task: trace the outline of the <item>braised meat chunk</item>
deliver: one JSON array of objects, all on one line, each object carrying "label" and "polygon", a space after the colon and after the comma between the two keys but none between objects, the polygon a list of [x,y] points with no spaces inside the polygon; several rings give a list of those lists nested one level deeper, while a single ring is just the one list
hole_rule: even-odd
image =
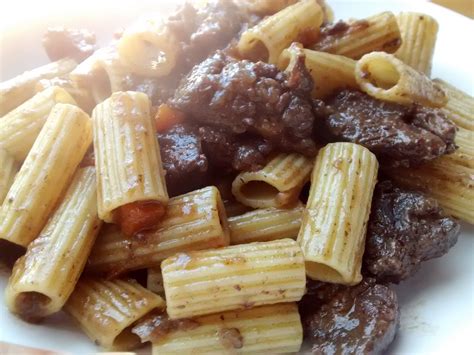
[{"label": "braised meat chunk", "polygon": [[366,274],[372,275],[379,281],[397,283],[407,278],[416,272],[423,261],[442,256],[457,242],[460,227],[457,222],[443,213],[436,200],[427,197],[421,193],[402,189],[393,185],[392,181],[383,181],[378,184],[374,193],[370,218],[368,225],[364,258],[364,270]]},{"label": "braised meat chunk", "polygon": [[50,60],[55,61],[67,57],[75,59],[76,61],[81,62],[95,51],[96,47],[96,37],[93,32],[83,29],[70,29],[62,27],[56,27],[54,28],[49,28],[43,38],[43,46]]},{"label": "braised meat chunk", "polygon": [[408,107],[375,99],[359,91],[343,90],[327,101],[327,113],[325,119],[325,127],[332,139],[353,142],[363,145],[377,155],[379,161],[382,165],[401,166],[414,166],[452,152],[456,149],[454,142],[456,128],[440,110],[421,107],[416,105]]},{"label": "braised meat chunk", "polygon": [[171,106],[187,113],[193,121],[208,125],[219,126],[235,134],[241,134],[246,132],[260,136],[283,150],[299,152],[308,155],[315,155],[316,147],[313,137],[314,115],[311,94],[313,82],[304,65],[303,56],[289,73],[279,71],[276,66],[260,62],[255,63],[245,60],[237,60],[219,51],[197,66],[184,78],[170,102]]},{"label": "braised meat chunk", "polygon": [[395,291],[388,286],[376,283],[374,279],[367,278],[357,285],[352,287],[330,284],[310,282],[308,286],[308,292],[300,303],[300,312],[302,320],[305,343],[310,343],[312,354],[381,354],[394,339],[399,323],[399,306]]}]

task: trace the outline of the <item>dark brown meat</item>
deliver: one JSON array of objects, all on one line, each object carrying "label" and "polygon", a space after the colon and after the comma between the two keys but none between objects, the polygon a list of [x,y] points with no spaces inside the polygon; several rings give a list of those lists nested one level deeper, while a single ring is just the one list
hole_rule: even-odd
[{"label": "dark brown meat", "polygon": [[391,181],[383,181],[377,185],[373,198],[372,207],[368,228],[364,258],[364,272],[374,276],[378,281],[398,283],[412,275],[419,269],[421,262],[444,255],[457,241],[460,228],[459,224],[451,218],[446,216],[438,205],[437,201],[418,192],[401,189],[393,185]]},{"label": "dark brown meat", "polygon": [[69,29],[62,27],[55,27],[53,28],[49,28],[43,38],[43,46],[48,56],[51,61],[56,61],[62,58],[69,57],[74,59],[78,62],[82,61],[93,53],[96,48],[96,37],[93,32],[83,29]]},{"label": "dark brown meat", "polygon": [[305,343],[310,345],[313,354],[381,354],[394,339],[399,323],[399,307],[395,291],[388,286],[375,283],[375,279],[364,279],[359,285],[351,287],[311,282],[308,288],[308,292],[300,303],[300,312],[302,319]]},{"label": "dark brown meat", "polygon": [[158,106],[166,101],[173,96],[174,92],[178,86],[181,76],[179,73],[173,73],[165,77],[157,78],[146,78],[132,74],[128,74],[125,78],[123,83],[124,87],[124,90],[142,92],[147,94],[154,106]]},{"label": "dark brown meat", "polygon": [[316,151],[316,145],[313,139],[313,128],[314,122],[313,101],[310,96],[313,84],[311,78],[304,65],[303,56],[289,73],[280,72],[276,66],[260,62],[256,63],[245,60],[236,60],[219,51],[196,67],[184,78],[176,92],[174,98],[170,100],[170,105],[188,114],[193,121],[208,125],[217,126],[235,134],[250,133],[261,136],[282,150],[299,152],[308,155],[313,155]]},{"label": "dark brown meat", "polygon": [[329,100],[326,107],[325,128],[333,140],[354,142],[363,145],[376,154],[381,164],[393,166],[414,166],[452,152],[456,149],[454,142],[456,128],[447,118],[442,111],[418,106],[407,107],[375,99],[359,91],[343,90]]}]

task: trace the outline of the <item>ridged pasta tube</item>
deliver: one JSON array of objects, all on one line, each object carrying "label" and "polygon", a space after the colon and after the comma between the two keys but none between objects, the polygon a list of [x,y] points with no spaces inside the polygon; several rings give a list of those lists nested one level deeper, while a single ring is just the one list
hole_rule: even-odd
[{"label": "ridged pasta tube", "polygon": [[338,55],[306,49],[299,45],[294,44],[289,48],[284,50],[280,57],[278,66],[282,70],[292,66],[292,63],[297,59],[298,55],[305,55],[305,65],[313,79],[314,84],[312,96],[316,98],[324,98],[332,94],[335,90],[343,88],[357,88],[358,85],[354,76],[356,61],[350,58]]},{"label": "ridged pasta tube", "polygon": [[98,238],[87,266],[91,272],[104,273],[115,275],[130,270],[157,266],[164,259],[177,253],[182,252],[227,246],[229,242],[229,231],[224,207],[218,190],[214,187],[209,187],[181,195],[170,199],[165,217],[156,230],[143,233],[140,238],[126,237],[115,227],[107,226]]},{"label": "ridged pasta tube", "polygon": [[162,298],[143,287],[133,280],[116,280],[108,281],[99,279],[95,280],[86,278],[79,281],[66,304],[65,309],[77,322],[85,333],[97,344],[106,350],[129,350],[141,345],[139,337],[130,332],[133,325],[150,312],[156,309],[164,309],[164,302]]},{"label": "ridged pasta tube", "polygon": [[301,225],[301,221],[304,208],[302,204],[299,204],[293,208],[283,209],[271,208],[263,209],[259,209],[237,216],[229,218],[230,239],[232,244],[241,244],[253,242],[262,242],[287,238],[296,239]]},{"label": "ridged pasta tube", "polygon": [[374,52],[364,56],[357,62],[355,72],[356,79],[361,89],[369,95],[381,100],[391,101],[407,105],[414,103],[434,107],[441,107],[445,105],[448,99],[445,91],[426,76],[407,65],[393,55],[382,52]]},{"label": "ridged pasta tube", "polygon": [[312,175],[312,183],[306,209],[303,215],[302,226],[298,236],[298,241],[302,248],[306,264],[306,273],[309,278],[326,282],[354,285],[362,280],[361,271],[362,256],[364,251],[366,227],[370,211],[372,197],[377,177],[378,163],[374,155],[364,147],[351,143],[334,143],[328,145],[319,152]]},{"label": "ridged pasta tube", "polygon": [[275,241],[237,245],[219,249],[184,253],[180,253],[163,261],[161,265],[167,304],[167,313],[171,319],[192,317],[231,310],[244,309],[260,305],[299,301],[305,292],[306,279],[303,255],[300,248],[296,242],[290,239],[283,239]]},{"label": "ridged pasta tube", "polygon": [[96,181],[95,170],[92,166],[78,170],[61,203],[49,220],[39,236],[28,247],[26,254],[16,261],[5,292],[6,303],[10,311],[29,321],[35,321],[59,311],[63,307],[74,288],[84,267],[101,224],[97,212]]},{"label": "ridged pasta tube", "polygon": [[376,51],[381,51],[389,53],[393,53],[399,48],[401,41],[401,36],[395,15],[391,12],[383,12],[361,20],[353,21],[348,23],[348,30],[339,35],[335,35],[329,36],[318,42],[311,48],[315,50],[332,53],[354,59],[358,59],[365,54]]},{"label": "ridged pasta tube", "polygon": [[47,119],[53,107],[58,103],[62,103],[75,104],[75,101],[64,89],[54,86],[39,93],[0,119],[0,145],[10,153],[16,160],[21,161],[25,159]]},{"label": "ridged pasta tube", "polygon": [[73,59],[66,58],[58,61],[47,64],[26,72],[11,79],[0,83],[0,117],[17,107],[30,98],[35,94],[35,84],[41,79],[49,79],[69,73],[75,68],[77,64]]},{"label": "ridged pasta tube", "polygon": [[147,289],[148,289],[153,292],[156,293],[162,297],[164,297],[164,292],[163,279],[161,269],[160,267],[156,267],[154,268],[149,268],[147,271]]},{"label": "ridged pasta tube", "polygon": [[155,14],[155,16],[150,16],[141,19],[133,25],[126,29],[118,43],[118,51],[121,61],[128,67],[130,71],[143,76],[154,77],[162,77],[168,75],[175,66],[179,50],[179,41],[161,20],[159,14]]},{"label": "ridged pasta tube", "polygon": [[1,165],[0,174],[0,203],[3,202],[11,186],[18,171],[19,166],[14,159],[7,151],[0,147],[0,167]]},{"label": "ridged pasta tube", "polygon": [[25,247],[38,236],[63,193],[67,187],[77,167],[84,155],[92,140],[92,129],[89,116],[80,109],[75,106],[67,104],[57,104],[53,109],[15,179],[0,209],[0,238]]},{"label": "ridged pasta tube", "polygon": [[255,208],[282,207],[296,202],[303,185],[307,182],[312,169],[312,159],[296,153],[289,154],[283,153],[273,158],[267,165],[260,170],[253,172],[242,172],[235,178],[232,184],[232,192],[236,199],[243,204]]},{"label": "ridged pasta tube", "polygon": [[411,67],[429,77],[431,74],[433,56],[437,37],[438,27],[437,21],[432,17],[426,14],[411,12],[402,12],[397,16],[397,20],[402,37],[402,44],[395,54],[395,56]]},{"label": "ridged pasta tube", "polygon": [[152,353],[156,355],[167,354],[233,354],[237,353],[248,354],[265,354],[297,353],[300,349],[303,338],[303,332],[297,305],[292,302],[258,307],[245,310],[231,311],[199,317],[189,320],[187,329],[173,329],[167,334],[161,338],[152,339]]},{"label": "ridged pasta tube", "polygon": [[243,57],[255,61],[261,60],[273,64],[277,64],[280,53],[293,42],[298,40],[303,32],[306,34],[312,31],[317,33],[323,21],[324,14],[320,5],[314,0],[303,0],[292,5],[263,20],[255,26],[249,29],[243,33],[238,43],[238,50]]},{"label": "ridged pasta tube", "polygon": [[[164,213],[165,207],[168,202],[168,196],[163,168],[158,143],[150,114],[150,102],[146,94],[135,92],[117,92],[104,102],[96,106],[93,112],[94,140],[95,160],[98,173],[98,194],[99,214],[100,218],[109,223],[119,223],[126,234],[133,234],[141,229],[148,229],[155,226]],[[154,207],[153,216],[144,225],[128,227],[124,208],[133,203],[141,203],[140,209]]]}]

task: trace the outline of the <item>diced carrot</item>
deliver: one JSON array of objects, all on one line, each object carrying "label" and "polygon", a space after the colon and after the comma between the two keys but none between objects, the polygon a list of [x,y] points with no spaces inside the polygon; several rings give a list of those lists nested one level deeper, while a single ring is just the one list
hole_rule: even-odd
[{"label": "diced carrot", "polygon": [[151,229],[157,226],[157,225],[164,215],[166,211],[165,207],[160,203],[153,201],[139,201],[130,203],[117,208],[115,216],[116,222],[120,227],[122,232],[127,236],[132,236],[140,232]]},{"label": "diced carrot", "polygon": [[172,108],[166,104],[161,104],[158,108],[156,115],[155,114],[156,128],[157,132],[164,132],[171,128],[174,125],[184,121],[184,114],[181,112]]}]

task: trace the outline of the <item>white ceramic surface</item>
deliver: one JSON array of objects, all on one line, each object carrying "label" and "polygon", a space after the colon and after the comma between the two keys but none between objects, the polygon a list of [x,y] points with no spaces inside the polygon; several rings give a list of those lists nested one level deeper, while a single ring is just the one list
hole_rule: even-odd
[{"label": "white ceramic surface", "polygon": [[[425,263],[418,274],[397,288],[402,309],[401,327],[397,337],[389,350],[389,354],[472,354],[472,338],[474,334],[474,227],[463,224],[463,232],[457,244],[447,256]],[[0,16],[0,77],[3,81],[25,70],[48,61],[41,48],[41,36],[47,26],[61,25],[86,27],[96,31],[101,42],[106,43],[116,28],[125,26],[138,16],[153,11],[165,11],[174,5],[175,1],[117,1],[84,0],[76,2],[18,0],[13,2],[5,9],[3,4]],[[338,18],[361,18],[387,9],[396,12],[405,10],[425,12],[435,17],[441,23],[434,61],[433,75],[444,79],[473,95],[474,91],[474,26],[473,21],[436,5],[422,1],[371,1],[329,0]],[[41,325],[29,325],[9,314],[3,302],[0,302],[0,340],[20,344],[77,354],[93,353],[97,350],[87,337],[62,313],[47,320]],[[8,275],[4,270],[0,270],[0,291],[2,294]]]}]

